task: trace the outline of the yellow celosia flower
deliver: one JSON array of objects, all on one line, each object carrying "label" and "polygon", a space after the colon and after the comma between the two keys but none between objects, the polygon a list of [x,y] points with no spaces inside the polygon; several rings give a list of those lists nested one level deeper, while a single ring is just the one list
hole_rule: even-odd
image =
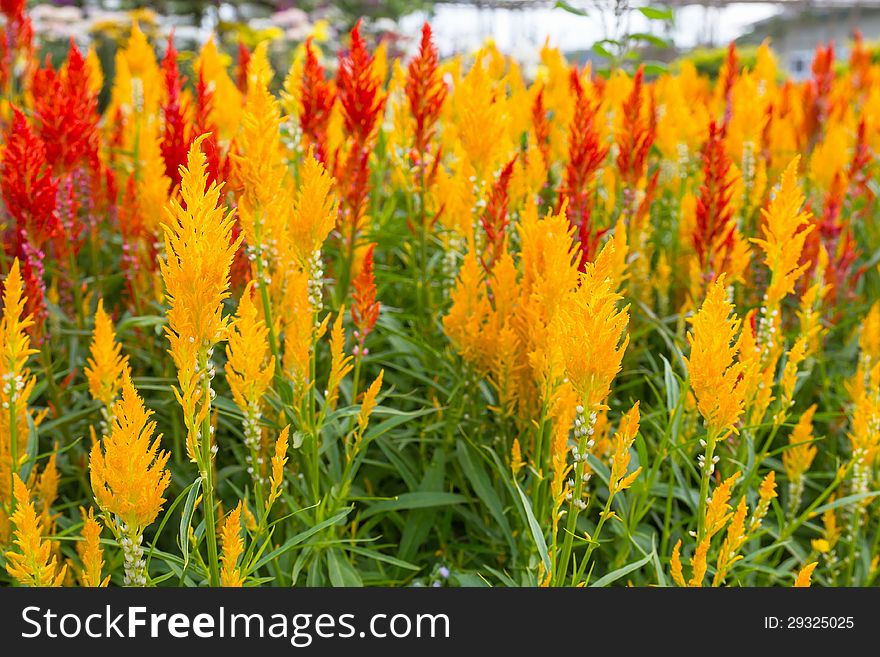
[{"label": "yellow celosia flower", "polygon": [[241,119],[242,109],[242,95],[228,73],[229,57],[219,52],[213,36],[204,44],[194,65],[194,70],[203,76],[206,83],[213,88],[213,101],[210,115],[208,121],[217,126],[221,139],[226,140],[230,139],[237,134],[242,123]]},{"label": "yellow celosia flower", "polygon": [[639,429],[639,403],[637,402],[621,419],[617,433],[614,438],[614,453],[611,460],[611,468],[609,494],[613,495],[630,487],[642,470],[641,466],[628,475],[627,471],[630,460],[630,450],[637,434]]},{"label": "yellow celosia flower", "polygon": [[233,217],[222,206],[218,208],[219,188],[215,181],[208,186],[206,159],[201,150],[202,135],[195,140],[189,150],[186,167],[182,169],[181,195],[182,203],[173,197],[165,208],[166,220],[164,224],[166,258],[159,261],[169,306],[166,333],[171,345],[170,352],[177,368],[179,388],[175,393],[183,408],[188,434],[187,446],[191,459],[196,460],[195,452],[201,439],[199,425],[204,422],[210,408],[210,377],[206,386],[201,377],[214,374],[209,360],[214,345],[225,338],[229,319],[222,316],[222,301],[229,296],[229,274],[233,258],[242,238],[232,239]]},{"label": "yellow celosia flower", "polygon": [[686,587],[687,583],[684,577],[681,559],[681,554],[682,540],[680,538],[674,546],[670,562],[671,570],[671,575],[675,584],[681,587]]},{"label": "yellow celosia flower", "polygon": [[[25,455],[25,447],[29,431],[28,424],[29,413],[27,403],[36,382],[26,365],[29,356],[37,352],[31,346],[31,341],[27,330],[34,324],[31,316],[23,316],[26,301],[19,261],[14,259],[4,282],[2,313],[0,321],[0,503],[8,509],[13,497],[12,474],[18,470]],[[8,517],[2,509],[3,519]]]},{"label": "yellow celosia flower", "polygon": [[737,553],[748,538],[745,527],[745,521],[748,510],[744,496],[740,501],[727,528],[727,533],[720,550],[712,585],[717,587],[723,583],[732,566],[743,557]]},{"label": "yellow celosia flower", "polygon": [[248,91],[241,119],[241,131],[235,140],[236,152],[231,153],[236,177],[243,188],[239,201],[239,216],[246,243],[255,250],[254,256],[268,262],[271,251],[263,251],[269,244],[281,242],[283,231],[287,166],[281,138],[281,125],[283,121],[280,103],[269,90],[273,74],[267,55],[267,42],[258,45],[249,61],[247,73]]},{"label": "yellow celosia flower", "polygon": [[80,507],[80,512],[83,522],[82,536],[83,540],[77,543],[77,549],[82,565],[79,577],[81,585],[85,587],[106,587],[111,579],[109,574],[102,580],[101,575],[104,564],[103,551],[100,544],[100,537],[102,530],[101,522],[95,518],[94,509],[90,508],[87,514],[84,508]]},{"label": "yellow celosia flower", "polygon": [[778,496],[775,478],[775,471],[771,470],[764,478],[759,488],[759,500],[752,517],[749,527],[749,532],[753,533],[759,528],[769,508],[770,502]]},{"label": "yellow celosia flower", "polygon": [[789,445],[782,454],[782,460],[789,483],[788,494],[788,507],[793,514],[799,509],[804,486],[804,475],[809,469],[818,451],[813,442],[813,417],[817,407],[814,403],[801,416],[789,437]]},{"label": "yellow celosia flower", "polygon": [[222,564],[220,580],[223,587],[242,587],[244,580],[244,576],[237,564],[238,560],[244,552],[244,541],[241,535],[241,525],[242,503],[240,500],[238,505],[225,519],[221,533],[222,554],[221,559]]},{"label": "yellow celosia flower", "polygon": [[112,321],[104,310],[103,300],[99,300],[95,317],[95,322],[90,349],[90,357],[84,370],[90,393],[93,399],[101,402],[109,412],[119,393],[124,374],[129,372],[128,355],[122,355],[121,345],[117,342]]},{"label": "yellow celosia flower", "polygon": [[102,90],[104,82],[104,77],[102,67],[94,45],[89,47],[86,57],[86,69],[88,77],[89,91],[96,95]]},{"label": "yellow celosia flower", "polygon": [[336,224],[338,200],[331,191],[335,181],[327,172],[325,168],[310,151],[302,164],[300,185],[297,191],[289,232],[291,244],[302,265],[306,264],[321,249],[324,242]]},{"label": "yellow celosia flower", "polygon": [[271,507],[275,500],[280,496],[284,481],[284,467],[287,462],[287,454],[289,442],[289,425],[283,428],[278,437],[275,444],[274,454],[271,460],[271,472],[269,496],[267,500],[267,509]]},{"label": "yellow celosia flower", "polygon": [[56,557],[52,556],[51,542],[42,540],[43,528],[31,502],[29,491],[18,475],[14,473],[13,478],[14,495],[16,506],[11,520],[15,527],[15,543],[17,551],[8,550],[5,554],[7,572],[22,585],[40,587],[49,586],[56,587],[61,586],[64,580],[67,568],[58,564]]},{"label": "yellow celosia flower", "polygon": [[465,257],[459,272],[457,281],[450,295],[452,302],[451,308],[443,319],[444,331],[457,351],[465,361],[480,365],[485,361],[480,338],[482,326],[490,310],[490,305],[484,294],[484,281],[483,272],[473,251],[469,251]]},{"label": "yellow celosia flower", "polygon": [[288,275],[287,288],[283,297],[280,315],[283,322],[284,352],[282,361],[284,371],[294,384],[294,394],[301,397],[309,383],[310,354],[312,341],[317,341],[324,332],[329,315],[325,317],[321,326],[315,330],[314,310],[309,297],[309,274],[296,266]]},{"label": "yellow celosia flower", "polygon": [[152,438],[157,424],[149,419],[152,413],[146,409],[130,378],[126,377],[123,382],[122,395],[114,407],[114,419],[110,435],[101,444],[97,443],[92,447],[89,464],[92,488],[98,505],[106,512],[117,515],[130,530],[137,534],[156,519],[165,502],[163,495],[170,482],[170,474],[165,467],[170,454],[159,450],[161,436]]},{"label": "yellow celosia flower", "polygon": [[520,443],[518,438],[514,438],[513,444],[511,450],[511,468],[514,478],[516,477],[524,465]]},{"label": "yellow celosia flower", "polygon": [[780,301],[788,294],[794,292],[794,285],[810,263],[800,264],[800,259],[806,237],[813,228],[809,224],[810,213],[803,211],[804,197],[797,183],[797,174],[799,158],[795,157],[788,166],[782,176],[780,186],[768,209],[762,210],[764,239],[752,239],[765,253],[765,262],[771,273],[771,281],[765,293],[764,306],[770,313],[777,308]]},{"label": "yellow celosia flower", "polygon": [[708,533],[698,544],[691,562],[692,573],[692,577],[688,582],[688,587],[701,587],[707,570],[707,562],[708,552],[710,545],[710,536]]},{"label": "yellow celosia flower", "polygon": [[229,332],[226,350],[227,359],[226,377],[236,405],[247,415],[253,413],[259,419],[261,402],[272,380],[274,369],[274,358],[269,354],[268,329],[260,318],[252,297],[254,282],[250,281],[246,287],[241,297],[236,315]]},{"label": "yellow celosia flower", "polygon": [[793,587],[802,588],[810,587],[812,575],[819,562],[815,561],[805,565],[797,574]]},{"label": "yellow celosia flower", "polygon": [[331,367],[328,380],[325,403],[330,410],[335,409],[339,394],[339,388],[346,375],[353,369],[352,357],[344,353],[345,337],[343,322],[345,307],[343,306],[340,310],[330,332]]},{"label": "yellow celosia flower", "polygon": [[731,498],[732,488],[739,477],[741,473],[736,472],[725,480],[715,489],[706,509],[705,516],[705,536],[708,540],[724,527],[730,517],[730,507],[729,502]]},{"label": "yellow celosia flower", "polygon": [[32,492],[36,501],[36,508],[39,512],[41,525],[46,533],[50,534],[54,533],[56,516],[52,514],[51,509],[57,498],[60,476],[57,466],[57,453],[53,452],[50,456],[44,468],[40,474],[36,476],[36,469],[33,470],[31,478],[28,482],[28,487]]},{"label": "yellow celosia flower", "polygon": [[361,407],[358,414],[357,419],[358,430],[357,434],[358,440],[362,437],[368,426],[370,418],[377,402],[377,397],[381,389],[384,376],[384,368],[372,383],[364,394],[361,403]]},{"label": "yellow celosia flower", "polygon": [[691,347],[690,357],[686,359],[691,387],[697,399],[697,407],[705,422],[709,436],[719,436],[730,431],[737,431],[735,426],[743,412],[744,402],[744,386],[741,381],[744,366],[736,360],[738,349],[736,335],[740,324],[735,314],[731,317],[732,305],[726,298],[723,274],[710,288],[700,309],[691,320],[693,331],[688,333],[688,341]]},{"label": "yellow celosia flower", "polygon": [[555,326],[551,329],[558,339],[567,375],[587,411],[591,413],[599,410],[609,393],[612,380],[620,370],[623,355],[629,340],[626,330],[629,318],[628,306],[622,309],[617,306],[622,297],[616,291],[619,281],[610,279],[593,263],[589,263],[577,289],[560,309]]}]

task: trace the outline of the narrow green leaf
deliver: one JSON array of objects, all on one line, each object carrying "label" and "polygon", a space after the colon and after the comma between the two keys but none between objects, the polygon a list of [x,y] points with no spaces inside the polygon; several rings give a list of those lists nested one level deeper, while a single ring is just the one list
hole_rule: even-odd
[{"label": "narrow green leaf", "polygon": [[458,494],[443,492],[421,491],[401,494],[394,499],[382,501],[372,505],[361,515],[362,520],[377,513],[384,512],[446,506],[466,502],[467,498]]},{"label": "narrow green leaf", "polygon": [[328,568],[331,584],[335,587],[363,587],[363,582],[359,574],[345,557],[341,550],[333,549],[327,553]]},{"label": "narrow green leaf", "polygon": [[517,483],[515,485],[521,499],[522,505],[524,509],[532,536],[544,565],[546,572],[550,572],[551,564],[550,559],[545,539],[541,529],[534,515],[530,501]]},{"label": "narrow green leaf", "polygon": [[672,9],[668,8],[644,7],[639,7],[637,10],[650,20],[654,20],[669,21],[673,20],[673,13]]},{"label": "narrow green leaf", "polygon": [[591,585],[593,587],[604,587],[625,576],[630,573],[639,569],[651,561],[655,555],[655,551],[652,552],[635,562],[628,564],[609,573],[604,576]]}]

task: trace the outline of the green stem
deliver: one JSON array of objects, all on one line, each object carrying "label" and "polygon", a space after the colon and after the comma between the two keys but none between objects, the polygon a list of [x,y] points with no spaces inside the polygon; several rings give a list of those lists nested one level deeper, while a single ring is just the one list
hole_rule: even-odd
[{"label": "green stem", "polygon": [[217,545],[213,471],[213,442],[211,428],[210,405],[211,395],[210,377],[208,369],[208,358],[206,348],[199,351],[199,365],[203,380],[203,393],[205,397],[205,402],[209,407],[201,426],[201,456],[200,473],[203,481],[206,534],[208,554],[209,586],[216,587],[220,585],[219,572],[219,563]]},{"label": "green stem", "polygon": [[713,463],[712,463],[718,435],[717,431],[710,430],[707,436],[705,458],[702,469],[700,491],[700,496],[698,502],[698,517],[697,544],[702,540],[705,530],[705,514],[708,495],[709,497],[709,485]]}]

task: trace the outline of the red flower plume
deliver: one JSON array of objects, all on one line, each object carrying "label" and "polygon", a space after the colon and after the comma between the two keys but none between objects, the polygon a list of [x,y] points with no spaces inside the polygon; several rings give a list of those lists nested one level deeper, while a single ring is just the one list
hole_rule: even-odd
[{"label": "red flower plume", "polygon": [[419,51],[409,64],[406,82],[406,94],[415,123],[413,144],[416,156],[421,164],[424,165],[441,111],[447,94],[447,88],[442,78],[439,68],[439,54],[433,40],[430,26],[426,21],[423,25]]},{"label": "red flower plume", "polygon": [[316,159],[326,165],[327,161],[327,131],[332,109],[336,99],[336,93],[332,83],[325,79],[325,72],[314,51],[311,36],[305,43],[305,59],[300,89],[300,99],[301,103],[300,122],[301,129],[306,139],[306,146],[313,148]]},{"label": "red flower plume", "polygon": [[9,213],[15,219],[16,229],[12,239],[7,242],[12,248],[11,253],[17,253],[20,239],[23,235],[35,249],[42,249],[46,242],[60,234],[62,228],[56,209],[58,182],[52,178],[51,169],[47,161],[46,145],[32,130],[19,108],[13,108],[13,120],[11,128],[7,135],[0,165],[0,188]]},{"label": "red flower plume", "polygon": [[567,201],[566,215],[572,225],[576,227],[581,251],[580,266],[581,270],[594,256],[603,231],[594,230],[591,220],[596,173],[608,155],[609,148],[602,146],[599,132],[596,126],[597,105],[590,101],[582,86],[577,68],[573,68],[570,77],[570,85],[575,98],[575,110],[569,128],[568,146],[569,150],[569,158],[565,169],[562,186],[559,190],[559,208]]},{"label": "red flower plume", "polygon": [[185,118],[186,108],[182,103],[181,96],[184,80],[180,74],[177,62],[177,52],[173,44],[173,32],[169,36],[167,49],[162,64],[166,93],[166,100],[162,110],[164,118],[161,151],[165,163],[166,175],[172,180],[172,189],[180,186],[181,178],[179,167],[185,164],[190,142]]},{"label": "red flower plume", "polygon": [[73,41],[71,43],[66,68],[56,72],[48,62],[45,67],[36,71],[33,81],[34,112],[38,121],[39,133],[46,146],[47,161],[59,173],[69,171],[81,164],[88,165],[96,161],[99,143],[98,126],[97,97],[90,88],[85,60]]}]

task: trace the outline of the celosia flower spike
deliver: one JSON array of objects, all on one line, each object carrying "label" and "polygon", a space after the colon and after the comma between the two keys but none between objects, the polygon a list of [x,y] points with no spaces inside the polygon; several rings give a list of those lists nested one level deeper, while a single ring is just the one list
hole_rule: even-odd
[{"label": "celosia flower spike", "polygon": [[693,331],[688,333],[688,341],[691,347],[690,356],[686,358],[691,387],[696,397],[698,410],[703,417],[708,431],[712,435],[719,436],[730,431],[736,431],[736,424],[743,412],[745,387],[742,382],[743,367],[736,359],[738,348],[736,338],[740,323],[735,314],[731,315],[733,307],[728,300],[723,275],[709,289],[707,296],[700,309],[691,320]]},{"label": "celosia flower spike", "polygon": [[355,329],[354,337],[359,342],[354,355],[365,355],[369,353],[363,345],[367,336],[372,330],[379,316],[380,304],[376,297],[376,285],[373,270],[373,255],[376,244],[372,242],[367,248],[364,254],[359,273],[353,283],[353,303],[351,311],[352,319]]},{"label": "celosia flower spike", "polygon": [[14,542],[18,551],[9,550],[5,554],[7,572],[22,585],[37,587],[58,587],[62,585],[68,566],[58,566],[57,557],[52,556],[52,549],[50,541],[42,540],[43,528],[31,501],[29,491],[18,475],[14,473],[13,478],[14,495],[16,506],[11,519],[16,528]]}]

